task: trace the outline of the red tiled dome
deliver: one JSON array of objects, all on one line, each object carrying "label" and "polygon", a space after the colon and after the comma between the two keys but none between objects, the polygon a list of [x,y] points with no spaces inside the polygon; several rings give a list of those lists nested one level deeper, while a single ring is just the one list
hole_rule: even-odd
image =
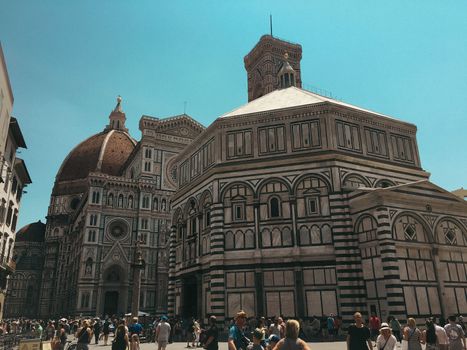
[{"label": "red tiled dome", "polygon": [[134,149],[136,143],[127,132],[118,130],[107,130],[98,134],[92,136],[81,143],[72,150],[64,161],[56,177],[56,183],[66,181],[71,181],[85,179],[90,172],[98,171],[110,175],[120,176],[121,169]]},{"label": "red tiled dome", "polygon": [[40,221],[33,223],[29,224],[21,228],[16,234],[16,242],[44,242],[46,225]]}]

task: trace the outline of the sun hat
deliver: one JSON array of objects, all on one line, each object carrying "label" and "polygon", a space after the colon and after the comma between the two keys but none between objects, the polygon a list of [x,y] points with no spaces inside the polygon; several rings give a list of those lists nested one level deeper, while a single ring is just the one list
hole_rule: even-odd
[{"label": "sun hat", "polygon": [[384,330],[388,329],[389,330],[391,329],[388,324],[389,323],[382,323],[381,326],[380,330]]}]

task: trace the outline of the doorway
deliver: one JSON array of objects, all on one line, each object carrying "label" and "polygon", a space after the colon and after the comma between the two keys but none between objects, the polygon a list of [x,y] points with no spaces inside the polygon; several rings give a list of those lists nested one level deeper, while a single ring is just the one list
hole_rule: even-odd
[{"label": "doorway", "polygon": [[198,298],[198,287],[196,275],[192,277],[189,277],[183,280],[183,284],[182,297],[183,295],[182,304],[182,316],[186,318],[191,317],[201,317],[197,314],[198,312],[198,304],[200,301]]},{"label": "doorway", "polygon": [[104,304],[104,315],[107,315],[111,317],[114,315],[118,314],[118,310],[119,292],[115,291],[107,291],[106,293],[105,291]]}]

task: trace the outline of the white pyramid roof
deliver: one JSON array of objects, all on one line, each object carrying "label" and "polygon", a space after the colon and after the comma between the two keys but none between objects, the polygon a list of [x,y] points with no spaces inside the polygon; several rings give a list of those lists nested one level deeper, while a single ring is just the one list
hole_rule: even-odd
[{"label": "white pyramid roof", "polygon": [[338,105],[370,113],[389,118],[394,119],[394,118],[349,104],[323,96],[293,86],[285,89],[275,90],[252,101],[221,116],[220,118],[224,118],[247,114],[282,109],[296,107],[300,106],[317,104],[325,102],[329,102]]}]

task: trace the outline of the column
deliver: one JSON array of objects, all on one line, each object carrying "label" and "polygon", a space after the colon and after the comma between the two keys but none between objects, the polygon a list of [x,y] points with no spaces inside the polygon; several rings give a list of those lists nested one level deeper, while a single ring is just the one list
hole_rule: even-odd
[{"label": "column", "polygon": [[343,318],[343,322],[347,324],[353,322],[353,315],[357,310],[366,315],[366,291],[364,283],[361,262],[361,256],[358,244],[358,238],[353,232],[353,226],[346,194],[338,193],[329,194],[333,238],[336,260],[337,289],[339,307],[339,311]]}]

